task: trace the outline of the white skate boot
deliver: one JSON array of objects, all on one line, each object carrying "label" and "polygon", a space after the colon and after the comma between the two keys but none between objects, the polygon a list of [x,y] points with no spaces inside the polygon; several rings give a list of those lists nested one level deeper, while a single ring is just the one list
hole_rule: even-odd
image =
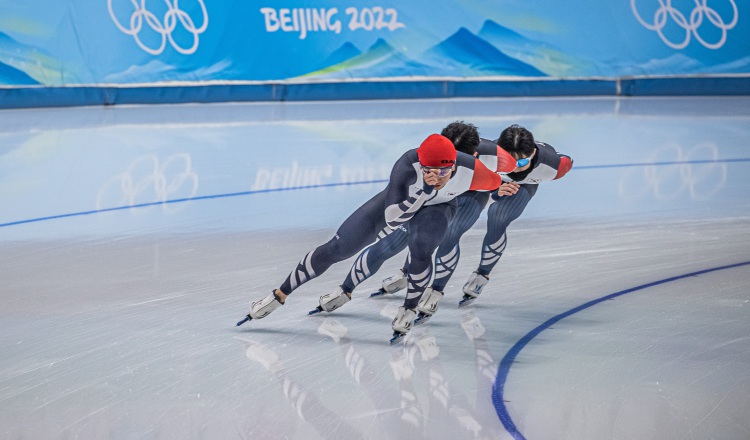
[{"label": "white skate boot", "polygon": [[269,295],[262,299],[257,301],[251,302],[250,309],[245,319],[237,323],[238,326],[249,320],[256,319],[262,319],[278,308],[283,305],[279,300],[274,291],[272,291]]},{"label": "white skate boot", "polygon": [[269,295],[262,299],[251,303],[251,307],[248,315],[253,319],[261,319],[265,317],[275,310],[279,307],[283,305],[279,300],[274,291],[269,294]]},{"label": "white skate boot", "polygon": [[390,342],[392,345],[398,342],[405,337],[405,336],[411,329],[413,325],[413,322],[417,314],[415,310],[411,309],[406,309],[405,307],[401,306],[392,322],[392,328],[394,331],[393,337]]},{"label": "white skate boot", "polygon": [[330,293],[321,296],[319,300],[320,306],[308,313],[310,315],[322,312],[322,311],[331,312],[339,308],[351,300],[350,294],[345,293],[340,286]]},{"label": "white skate boot", "polygon": [[445,294],[442,292],[428,287],[423,293],[419,303],[416,310],[420,313],[413,324],[418,325],[425,322],[437,311],[439,302]]},{"label": "white skate boot", "polygon": [[464,297],[459,303],[459,307],[470,304],[472,302],[480,295],[483,289],[489,281],[489,278],[485,275],[478,274],[475,270],[470,276],[463,288]]},{"label": "white skate boot", "polygon": [[387,294],[393,294],[407,287],[407,278],[405,274],[401,268],[395,274],[387,278],[383,279],[381,287],[378,291],[369,296],[373,297],[379,296]]}]

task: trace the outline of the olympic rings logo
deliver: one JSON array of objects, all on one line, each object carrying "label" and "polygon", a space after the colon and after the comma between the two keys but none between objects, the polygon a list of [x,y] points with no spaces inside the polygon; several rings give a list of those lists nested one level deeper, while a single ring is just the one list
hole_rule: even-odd
[{"label": "olympic rings logo", "polygon": [[[658,0],[659,7],[654,14],[652,23],[646,22],[641,16],[636,7],[636,0],[631,0],[631,8],[637,20],[647,29],[657,32],[664,43],[675,49],[683,49],[690,43],[691,35],[706,48],[717,49],[723,46],[726,41],[728,30],[734,28],[738,21],[738,10],[734,0],[729,0],[733,11],[732,18],[728,24],[717,11],[707,5],[708,0],[694,0],[695,6],[691,12],[688,20],[685,15],[673,6],[671,0]],[[699,33],[699,29],[704,23],[704,19],[721,31],[721,36],[717,42],[711,43],[704,40]],[[676,25],[685,31],[685,38],[679,42],[673,42],[665,35],[663,31],[668,19],[673,20]]]},{"label": "olympic rings logo", "polygon": [[[178,4],[179,0],[164,0],[167,8],[162,21],[152,12],[146,9],[146,0],[129,0],[135,9],[130,16],[129,27],[124,26],[118,19],[113,8],[113,0],[108,0],[108,7],[110,15],[118,29],[127,35],[133,36],[138,45],[145,51],[153,55],[159,55],[165,50],[167,41],[181,54],[192,54],[197,50],[199,43],[199,35],[205,31],[208,25],[208,14],[203,0],[198,0],[202,14],[200,27],[196,27],[195,23],[188,13],[181,9]],[[161,42],[157,48],[150,47],[143,42],[140,35],[144,28],[144,23],[162,37]],[[192,36],[192,44],[189,48],[181,46],[173,37],[173,33],[177,27],[178,23]]]},{"label": "olympic rings logo", "polygon": [[[105,205],[114,190],[115,198],[119,198],[115,206],[134,206],[139,204],[161,202],[176,198],[183,198],[190,199],[198,192],[199,176],[192,170],[190,154],[181,153],[170,156],[160,165],[158,157],[152,155],[141,157],[132,162],[125,172],[111,178],[99,191],[97,198],[97,210],[110,207]],[[166,204],[162,206],[165,211],[178,209]],[[180,197],[174,196],[180,192]]]},{"label": "olympic rings logo", "polygon": [[[655,164],[637,168],[630,168],[622,177],[619,187],[619,194],[621,198],[635,200],[641,198],[646,192],[652,192],[657,200],[674,200],[687,190],[691,200],[699,201],[708,200],[725,186],[727,179],[727,164],[718,162],[718,149],[716,145],[709,143],[702,143],[685,152],[681,146],[676,144],[666,145],[653,153],[649,161]],[[641,176],[631,174],[639,171],[643,172]],[[655,165],[661,162],[670,162],[666,165]],[[636,191],[640,187],[642,191]]]}]

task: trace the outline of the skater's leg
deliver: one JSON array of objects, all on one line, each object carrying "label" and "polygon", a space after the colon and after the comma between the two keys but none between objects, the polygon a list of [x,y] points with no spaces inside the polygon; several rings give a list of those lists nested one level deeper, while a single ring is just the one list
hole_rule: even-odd
[{"label": "skater's leg", "polygon": [[457,211],[450,224],[447,232],[436,252],[435,263],[435,276],[430,287],[424,291],[417,307],[419,314],[415,324],[426,322],[437,311],[438,306],[444,295],[444,290],[458,263],[460,255],[459,241],[462,235],[475,224],[489,197],[489,192],[476,192],[472,191],[463,194],[457,198]]},{"label": "skater's leg", "polygon": [[449,224],[455,212],[455,203],[445,203],[422,208],[410,221],[409,246],[410,259],[409,264],[407,296],[404,302],[392,324],[394,334],[390,344],[395,343],[405,336],[410,330],[417,316],[416,309],[422,295],[430,281],[432,274],[432,255],[439,244],[443,239]]},{"label": "skater's leg", "polygon": [[487,231],[483,241],[481,259],[477,273],[486,277],[488,277],[490,273],[501,257],[507,245],[507,240],[506,231],[508,226],[521,215],[536,191],[538,185],[521,185],[517,193],[509,196],[505,196],[500,198],[490,205],[488,209]]},{"label": "skater's leg", "polygon": [[375,240],[379,231],[385,227],[385,221],[382,213],[385,193],[381,192],[359,208],[347,218],[338,230],[334,238],[307,254],[290,274],[279,288],[275,289],[263,299],[251,302],[250,309],[245,319],[237,323],[238,326],[251,319],[260,319],[266,316],[285,303],[287,296],[295,289],[306,282],[324,273],[331,265],[350,257]]},{"label": "skater's leg", "polygon": [[358,255],[343,284],[337,287],[331,292],[320,297],[319,306],[308,314],[315,314],[323,311],[331,312],[339,308],[351,300],[351,295],[355,287],[376,272],[385,261],[405,248],[407,243],[408,229],[403,225],[381,238],[375,243],[367,248]]},{"label": "skater's leg", "polygon": [[[395,255],[406,247],[408,238],[408,224],[399,227],[360,253],[348,274],[344,282],[331,292],[320,297],[319,306],[308,314],[315,314],[323,311],[332,312],[351,300],[352,292],[356,286],[378,271],[385,261]],[[400,277],[395,275],[385,280],[381,289],[369,296],[377,296],[388,293],[394,293],[406,286],[406,276],[399,272]]]},{"label": "skater's leg", "polygon": [[[479,217],[490,196],[490,192],[482,192],[472,191],[463,194],[456,199],[457,203],[456,213],[448,228],[447,233],[438,248],[435,260],[435,277],[432,288],[442,292],[450,279],[458,263],[460,255],[459,241],[462,235],[471,228]],[[397,274],[383,281],[383,290],[388,291],[387,284],[393,283],[399,278]],[[400,272],[405,275],[409,270],[409,256]],[[400,247],[390,253],[392,257],[404,248]],[[380,241],[371,247],[379,246]],[[372,266],[368,264],[372,273]]]},{"label": "skater's leg", "polygon": [[464,297],[460,302],[459,306],[468,304],[481,294],[483,289],[489,281],[489,274],[502,256],[507,244],[507,236],[506,231],[511,222],[520,216],[535,193],[538,186],[525,184],[520,186],[518,192],[512,195],[501,197],[492,203],[488,209],[487,230],[482,246],[481,257],[478,269],[472,273],[463,287]]},{"label": "skater's leg", "polygon": [[444,238],[449,224],[455,214],[455,204],[451,203],[434,205],[423,208],[410,222],[409,246],[410,259],[409,263],[407,296],[404,305],[408,309],[413,309],[417,306],[420,297],[428,285],[432,275],[432,256],[435,250]]},{"label": "skater's leg", "polygon": [[283,295],[282,300],[294,290],[303,284],[325,272],[329,267],[354,255],[368,245],[376,240],[378,232],[385,228],[385,221],[382,212],[385,194],[381,192],[363,205],[350,215],[339,228],[335,236],[330,240],[307,254],[297,265],[277,291]]},{"label": "skater's leg", "polygon": [[397,228],[367,248],[358,255],[347,276],[341,286],[344,292],[351,293],[360,284],[373,275],[379,270],[383,263],[399,253],[407,247],[408,237],[408,223],[401,227]]},{"label": "skater's leg", "polygon": [[490,196],[489,192],[470,191],[458,197],[456,214],[449,225],[448,230],[436,253],[435,262],[435,276],[431,287],[437,291],[443,292],[458,264],[460,256],[459,242],[463,234],[471,228],[479,217]]}]

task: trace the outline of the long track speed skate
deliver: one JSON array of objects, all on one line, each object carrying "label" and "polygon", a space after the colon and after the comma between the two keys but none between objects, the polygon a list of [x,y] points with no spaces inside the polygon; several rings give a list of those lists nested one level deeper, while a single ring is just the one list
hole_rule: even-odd
[{"label": "long track speed skate", "polygon": [[262,299],[251,303],[250,310],[245,317],[245,318],[236,323],[236,327],[254,319],[262,319],[279,307],[283,305],[275,291]]},{"label": "long track speed skate", "polygon": [[390,345],[392,346],[397,344],[403,340],[406,337],[407,333],[403,333],[396,331],[394,331],[393,336],[390,340]]},{"label": "long track speed skate", "polygon": [[390,345],[394,345],[403,339],[413,326],[413,322],[417,314],[417,312],[413,309],[407,309],[403,306],[401,306],[392,322],[393,336],[390,340]]},{"label": "long track speed skate", "polygon": [[461,300],[459,301],[458,305],[459,309],[461,307],[467,306],[473,303],[477,298],[472,296],[468,295],[465,294]]},{"label": "long track speed skate", "polygon": [[377,291],[369,295],[371,298],[385,295],[389,294],[393,294],[405,288],[407,284],[407,279],[405,274],[403,270],[399,269],[397,273],[383,280],[381,288]]}]

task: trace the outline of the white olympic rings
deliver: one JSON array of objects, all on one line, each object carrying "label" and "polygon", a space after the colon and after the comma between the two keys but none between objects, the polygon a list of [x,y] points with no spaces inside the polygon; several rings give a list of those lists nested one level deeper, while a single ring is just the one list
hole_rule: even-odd
[{"label": "white olympic rings", "polygon": [[[113,0],[108,0],[109,13],[117,28],[125,34],[133,36],[138,45],[145,51],[153,55],[161,54],[166,47],[167,40],[180,54],[192,54],[197,50],[199,43],[199,35],[207,29],[208,23],[208,13],[203,0],[197,0],[200,6],[202,15],[202,25],[198,28],[188,13],[179,8],[178,0],[164,0],[167,9],[162,21],[153,13],[146,9],[146,0],[129,0],[135,9],[130,17],[129,27],[124,26],[117,18],[113,8]],[[150,28],[161,36],[161,44],[156,48],[152,48],[143,43],[139,35],[143,28],[144,21]],[[191,46],[186,48],[177,43],[173,37],[172,33],[176,29],[178,21],[186,31],[193,35],[193,42]]]},{"label": "white olympic rings", "polygon": [[714,143],[702,143],[694,146],[686,152],[679,144],[672,143],[663,146],[653,152],[647,163],[655,164],[636,168],[629,168],[623,175],[620,181],[618,192],[621,198],[627,200],[637,200],[651,193],[656,200],[673,200],[678,198],[686,191],[691,200],[698,201],[709,200],[726,185],[728,171],[726,163],[719,162],[719,149]]},{"label": "white olympic rings", "polygon": [[[111,203],[111,195],[119,199],[115,206],[135,206],[140,204],[163,203],[176,196],[180,198],[190,199],[198,192],[199,178],[192,168],[192,160],[190,155],[186,153],[179,153],[170,156],[162,163],[155,154],[139,157],[130,164],[125,172],[112,177],[105,185],[100,188],[97,198],[97,210],[112,208],[106,204]],[[162,205],[164,211],[169,211],[171,205]]]},{"label": "white olympic rings", "polygon": [[[732,19],[727,24],[717,11],[707,5],[708,0],[694,0],[695,6],[687,19],[685,15],[673,6],[671,0],[658,0],[659,8],[654,12],[653,22],[649,23],[642,18],[636,7],[636,0],[631,0],[631,8],[636,18],[645,28],[656,32],[665,44],[675,49],[683,49],[690,43],[691,35],[706,48],[717,49],[725,44],[728,30],[734,28],[738,21],[738,10],[734,0],[729,0],[733,11]],[[704,18],[722,32],[719,41],[712,43],[705,41],[699,33],[699,29],[704,22]],[[680,42],[672,42],[664,35],[663,30],[669,18],[673,20],[675,24],[685,31],[685,38]]]}]

